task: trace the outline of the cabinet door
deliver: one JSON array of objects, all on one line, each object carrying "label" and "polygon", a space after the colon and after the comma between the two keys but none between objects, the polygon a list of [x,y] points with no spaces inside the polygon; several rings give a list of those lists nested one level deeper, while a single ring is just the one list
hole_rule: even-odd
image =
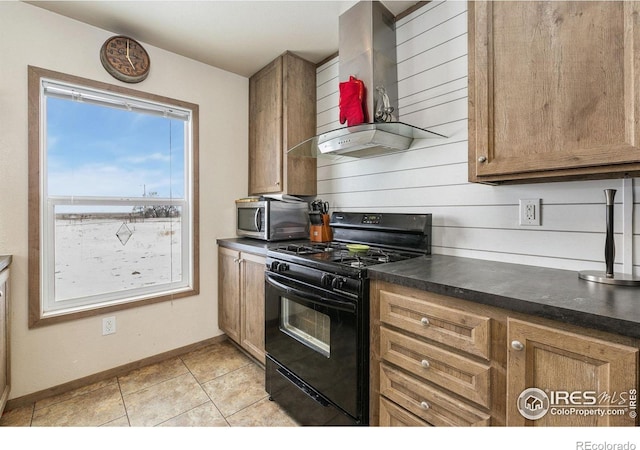
[{"label": "cabinet door", "polygon": [[249,79],[249,191],[249,195],[282,192],[283,163],[283,136],[282,123],[283,117],[282,94],[283,70],[282,57],[279,57]]},{"label": "cabinet door", "polygon": [[262,363],[266,365],[264,310],[265,276],[264,278],[266,258],[251,254],[241,253],[242,267],[242,321],[241,325],[242,329],[242,339],[241,346]]},{"label": "cabinet door", "polygon": [[[511,345],[508,353],[507,376],[507,426],[635,426],[636,420],[633,411],[629,409],[629,392],[638,389],[638,349],[570,332],[555,329],[510,318],[508,322],[508,334]],[[530,397],[531,403],[523,392],[534,387],[547,395],[547,401],[536,392]],[[606,412],[613,407],[627,408],[623,415],[610,415]],[[527,417],[534,417],[546,410],[546,414],[531,420],[519,412],[524,408]],[[602,416],[590,411],[603,410]],[[596,403],[591,399],[596,396]],[[524,406],[524,402],[532,406]]]},{"label": "cabinet door", "polygon": [[638,2],[596,2],[546,1],[508,2],[468,1],[469,34],[469,181],[505,181],[523,179],[601,178],[611,176],[620,176],[640,170],[640,123],[637,119],[640,109],[640,91],[636,86],[640,71],[640,60],[637,53],[640,43]]},{"label": "cabinet door", "polygon": [[283,58],[284,63],[283,76],[283,146],[282,151],[284,152],[283,173],[284,190],[289,194],[307,196],[315,196],[317,192],[317,162],[316,158],[298,157],[287,154],[288,150],[316,134],[316,69],[315,65],[290,53],[284,53]]},{"label": "cabinet door", "polygon": [[225,332],[229,337],[236,342],[240,342],[240,333],[241,329],[240,320],[241,317],[240,312],[240,252],[220,247],[218,251],[218,324],[221,330]]},{"label": "cabinet door", "polygon": [[9,392],[9,344],[8,321],[8,300],[7,295],[8,291],[7,287],[8,283],[9,269],[5,269],[0,274],[0,416],[1,416],[8,398]]},{"label": "cabinet door", "polygon": [[427,427],[432,425],[418,418],[391,402],[383,398],[380,398],[380,422],[379,426],[384,427]]}]

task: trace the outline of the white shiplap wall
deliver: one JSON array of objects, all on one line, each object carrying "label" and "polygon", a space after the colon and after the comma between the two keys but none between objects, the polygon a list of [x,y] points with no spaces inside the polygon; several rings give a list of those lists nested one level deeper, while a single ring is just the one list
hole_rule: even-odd
[{"label": "white shiplap wall", "polygon": [[[330,202],[332,211],[351,211],[433,213],[433,253],[444,254],[573,270],[604,270],[605,213],[603,189],[617,188],[615,212],[616,272],[640,273],[640,214],[633,198],[640,199],[640,183],[636,180],[613,180],[494,186],[475,184],[467,182],[467,20],[466,1],[430,2],[397,22],[397,46],[400,120],[444,134],[447,138],[417,140],[409,150],[400,153],[366,158],[318,159],[318,197]],[[341,126],[338,120],[338,56],[317,69],[317,131],[322,133]],[[537,228],[518,225],[519,199],[540,197],[542,225]]]}]

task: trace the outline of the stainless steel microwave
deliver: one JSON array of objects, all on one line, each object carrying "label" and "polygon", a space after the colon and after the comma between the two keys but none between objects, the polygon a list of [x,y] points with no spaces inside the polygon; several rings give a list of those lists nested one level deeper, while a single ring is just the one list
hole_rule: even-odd
[{"label": "stainless steel microwave", "polygon": [[236,201],[236,235],[243,236],[269,241],[273,241],[293,239],[305,239],[309,237],[309,227],[308,204],[304,202],[288,202],[276,200],[254,200],[241,199]]}]

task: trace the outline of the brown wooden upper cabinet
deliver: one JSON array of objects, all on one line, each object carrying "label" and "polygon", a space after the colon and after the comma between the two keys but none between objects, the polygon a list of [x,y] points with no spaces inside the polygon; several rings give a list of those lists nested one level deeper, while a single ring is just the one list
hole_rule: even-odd
[{"label": "brown wooden upper cabinet", "polygon": [[316,195],[317,184],[316,167],[316,160],[312,158],[295,157],[286,155],[289,149],[316,134],[316,69],[315,65],[287,51],[251,77],[249,81],[249,187],[248,191],[250,195],[281,193],[293,195]]},{"label": "brown wooden upper cabinet", "polygon": [[469,47],[469,180],[476,182],[522,182],[638,176],[640,169],[640,59],[639,2],[515,1],[511,2],[469,1],[468,5]]}]

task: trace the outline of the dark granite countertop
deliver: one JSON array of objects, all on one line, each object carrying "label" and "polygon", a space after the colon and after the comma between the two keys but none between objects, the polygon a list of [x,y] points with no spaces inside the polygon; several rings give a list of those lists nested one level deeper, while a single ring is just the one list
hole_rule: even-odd
[{"label": "dark granite countertop", "polygon": [[225,238],[223,239],[217,239],[216,242],[219,246],[235,250],[247,252],[265,256],[268,248],[269,242],[256,239],[246,238]]},{"label": "dark granite countertop", "polygon": [[4,270],[7,267],[11,264],[12,260],[12,256],[10,255],[0,255],[0,271]]},{"label": "dark granite countertop", "polygon": [[[571,271],[442,255],[431,255],[409,260],[374,266],[368,269],[369,277],[402,285],[505,309],[632,337],[640,338],[640,288],[618,286],[589,282],[579,279],[577,272]],[[264,255],[273,243],[249,238],[217,239],[217,244],[222,247]]]},{"label": "dark granite countertop", "polygon": [[577,277],[579,272],[442,255],[432,255],[408,260],[375,266],[368,270],[370,279],[376,279],[506,309],[627,336],[640,338],[640,288],[619,286],[588,282]]}]

